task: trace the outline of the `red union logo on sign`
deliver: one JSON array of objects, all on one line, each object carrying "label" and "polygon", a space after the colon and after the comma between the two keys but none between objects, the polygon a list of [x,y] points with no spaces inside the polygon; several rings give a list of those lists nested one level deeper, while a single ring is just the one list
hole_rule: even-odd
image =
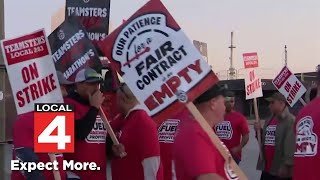
[{"label": "red union logo on sign", "polygon": [[64,153],[68,152],[69,153],[74,152],[74,109],[72,104],[35,104],[34,121],[34,146],[35,152],[39,153],[43,153],[56,152]]},{"label": "red union logo on sign", "polygon": [[258,67],[258,57],[256,52],[252,53],[244,53],[243,55],[244,61],[244,65],[246,69],[249,68],[254,68]]}]

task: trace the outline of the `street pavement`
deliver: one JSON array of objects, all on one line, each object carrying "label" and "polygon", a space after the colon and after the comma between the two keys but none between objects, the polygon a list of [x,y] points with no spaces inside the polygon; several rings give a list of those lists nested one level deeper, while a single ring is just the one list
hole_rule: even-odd
[{"label": "street pavement", "polygon": [[250,125],[250,135],[248,144],[244,147],[242,154],[242,160],[240,163],[240,167],[244,172],[247,176],[249,180],[258,180],[260,179],[261,171],[257,171],[256,169],[256,165],[259,154],[259,148],[258,143],[255,137],[255,132],[253,128],[253,125]]}]

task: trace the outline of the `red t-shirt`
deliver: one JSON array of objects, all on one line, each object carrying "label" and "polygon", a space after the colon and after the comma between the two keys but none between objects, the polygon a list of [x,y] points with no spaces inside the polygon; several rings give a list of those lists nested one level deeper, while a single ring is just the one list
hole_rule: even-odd
[{"label": "red t-shirt", "polygon": [[[95,124],[91,131],[85,140],[75,140],[75,153],[68,153],[64,154],[66,160],[74,160],[74,162],[95,162],[100,169],[95,171],[88,170],[84,170],[78,171],[77,170],[71,171],[83,179],[87,180],[85,179],[106,180],[106,160],[107,162],[105,141],[107,132],[104,126],[104,124],[100,116],[97,115]],[[69,103],[74,104],[75,110],[75,119],[81,119],[90,110],[90,106],[80,103],[70,98],[65,98],[65,103]]]},{"label": "red t-shirt", "polygon": [[294,157],[293,176],[293,180],[318,180],[319,178],[317,174],[320,164],[320,156],[318,151],[320,149],[318,137],[320,136],[320,98],[318,97],[312,101],[305,107],[300,111],[296,119],[295,125],[296,143],[296,149]]},{"label": "red t-shirt", "polygon": [[173,155],[176,174],[177,180],[192,180],[201,175],[211,173],[217,174],[225,179],[228,177],[224,159],[217,149],[212,143],[209,137],[196,121],[194,121],[190,114],[190,116],[181,120],[174,144]]},{"label": "red t-shirt", "polygon": [[185,119],[185,117],[189,115],[189,111],[186,109],[175,115],[172,119],[168,119],[161,124],[158,128],[158,138],[160,143],[161,155],[161,159],[163,166],[163,168],[164,180],[170,180],[174,179],[175,175],[175,174],[174,170],[172,166],[173,162],[172,152],[173,150],[173,146],[177,129],[180,122],[180,119]]},{"label": "red t-shirt", "polygon": [[[215,132],[219,138],[226,146],[229,150],[236,147],[240,145],[241,141],[241,137],[249,133],[249,129],[248,124],[246,119],[241,113],[233,111],[234,112],[228,113],[225,116],[224,121],[215,126]],[[241,160],[241,150],[237,155],[237,159]]]},{"label": "red t-shirt", "polygon": [[[126,119],[119,117],[117,118],[110,123],[113,129],[118,136],[119,142],[123,144],[125,148],[127,155],[123,158],[116,158],[112,160],[112,180],[123,180],[127,179],[134,180],[140,180],[144,179],[144,173],[143,168],[142,161],[147,158],[156,156],[160,157],[160,146],[158,140],[157,128],[155,123],[150,117],[144,110],[133,110]],[[157,173],[157,180],[163,180],[163,172],[161,163],[159,169]]]},{"label": "red t-shirt", "polygon": [[[15,160],[16,159],[15,154],[15,149],[18,148],[24,147],[25,148],[33,148],[34,146],[34,114],[33,112],[29,112],[18,116],[16,121],[15,122],[13,130],[13,143],[14,147],[13,152],[13,160]],[[66,172],[64,171],[62,166],[63,162],[63,155],[61,154],[56,154],[56,158],[58,163],[59,172],[60,172],[61,179],[66,179]],[[39,162],[48,163],[46,162],[51,162],[48,154],[46,153],[37,153],[38,161]],[[22,175],[20,171],[12,171],[11,175],[11,179],[14,180],[25,180],[26,178]],[[44,177],[48,180],[54,180],[54,177],[52,171],[45,170],[43,172],[42,170]]]},{"label": "red t-shirt", "polygon": [[273,119],[272,119],[266,129],[266,132],[264,144],[265,164],[265,171],[269,172],[272,166],[272,162],[274,157],[275,151],[275,135],[276,129],[278,122],[275,118]]}]

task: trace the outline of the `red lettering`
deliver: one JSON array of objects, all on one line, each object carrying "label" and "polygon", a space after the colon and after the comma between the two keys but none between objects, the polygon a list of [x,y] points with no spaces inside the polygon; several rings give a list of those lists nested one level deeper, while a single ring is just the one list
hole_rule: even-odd
[{"label": "red lettering", "polygon": [[22,68],[22,78],[24,82],[25,83],[29,83],[30,81],[39,77],[38,72],[36,65],[36,63],[32,63],[34,64],[30,64],[29,67],[26,67]]},{"label": "red lettering", "polygon": [[200,59],[196,60],[195,64],[191,64],[187,67],[195,71],[199,74],[203,73],[202,72],[202,70],[200,64]]},{"label": "red lettering", "polygon": [[38,88],[39,90],[40,96],[43,96],[43,89],[41,83],[41,81],[37,81]]},{"label": "red lettering", "polygon": [[296,81],[293,88],[296,90],[297,93],[301,87],[301,84],[297,81]]},{"label": "red lettering", "polygon": [[37,85],[35,84],[31,84],[30,86],[30,90],[32,98],[33,99],[38,99],[39,97],[39,95],[37,89]]},{"label": "red lettering", "polygon": [[24,105],[41,97],[45,94],[43,94],[44,91],[46,95],[58,87],[54,84],[53,74],[50,74],[50,75],[44,78],[39,80],[36,82],[32,84],[31,84],[20,91],[19,90],[16,94],[16,99],[17,97],[19,107],[23,107]]},{"label": "red lettering", "polygon": [[255,75],[254,70],[253,70],[249,72],[250,82],[254,80],[255,79]]},{"label": "red lettering", "polygon": [[[167,97],[167,96],[172,97],[173,95],[173,94],[168,87],[167,84],[163,84],[161,87],[161,91],[159,92],[160,91],[155,91],[153,94],[153,95],[158,102],[159,104],[163,104],[163,99]],[[175,78],[173,77],[169,79]]]},{"label": "red lettering", "polygon": [[289,92],[292,86],[289,82],[286,82],[285,87],[284,87],[287,92]]},{"label": "red lettering", "polygon": [[160,105],[155,101],[155,100],[153,96],[153,95],[150,96],[144,101],[144,104],[147,106],[150,111],[151,111]]},{"label": "red lettering", "polygon": [[33,80],[39,77],[38,71],[37,68],[35,61],[34,63],[29,65],[29,68],[32,80]]},{"label": "red lettering", "polygon": [[25,84],[26,83],[27,83],[31,80],[30,77],[28,70],[28,68],[27,67],[23,67],[22,70],[21,74],[22,72],[22,78]]},{"label": "red lettering", "polygon": [[22,91],[18,91],[16,94],[16,97],[19,102],[18,103],[19,107],[23,107],[25,104],[24,98],[22,97],[23,93]]},{"label": "red lettering", "polygon": [[259,78],[257,79],[253,82],[247,85],[246,89],[247,89],[246,93],[248,94],[246,95],[249,95],[253,93],[258,89],[261,88],[260,80]]},{"label": "red lettering", "polygon": [[186,67],[179,72],[178,71],[178,76],[172,76],[166,83],[161,86],[161,90],[153,92],[152,95],[147,98],[144,102],[144,103],[148,108],[151,111],[156,108],[160,105],[164,103],[164,99],[167,97],[171,98],[177,91],[181,84],[181,80],[183,80],[179,78],[183,78],[187,83],[191,83],[193,81],[192,80],[188,73],[189,72],[189,68],[195,71],[199,74],[203,72],[200,65],[200,61],[199,59],[195,61],[195,64],[191,64],[187,67]]},{"label": "red lettering", "polygon": [[48,77],[45,78],[41,80],[42,82],[43,87],[44,91],[44,94],[46,94],[50,92],[51,91],[48,80]]},{"label": "red lettering", "polygon": [[287,97],[287,101],[290,105],[291,104],[293,100],[292,99],[289,93],[289,96]]},{"label": "red lettering", "polygon": [[51,84],[51,91],[55,90],[57,88],[55,84],[55,81],[53,75],[54,74],[50,74],[49,77]]},{"label": "red lettering", "polygon": [[250,85],[248,85],[247,88],[247,94],[246,92],[247,96],[250,95],[250,88],[251,90]]},{"label": "red lettering", "polygon": [[23,91],[26,97],[27,103],[30,103],[30,97],[29,99],[28,89],[30,88],[27,87],[23,89]]},{"label": "red lettering", "polygon": [[184,78],[189,84],[192,80],[188,74],[189,69],[187,68],[185,68],[178,73],[179,76]]},{"label": "red lettering", "polygon": [[181,85],[181,80],[178,78],[180,77],[174,76],[171,78],[166,82],[169,88],[170,88],[173,93],[176,93],[177,92],[177,88]]}]

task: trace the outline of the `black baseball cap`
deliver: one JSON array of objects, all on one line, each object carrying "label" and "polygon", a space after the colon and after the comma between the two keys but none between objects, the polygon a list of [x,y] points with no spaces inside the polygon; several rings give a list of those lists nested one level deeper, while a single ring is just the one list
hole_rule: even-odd
[{"label": "black baseball cap", "polygon": [[222,86],[218,84],[216,84],[214,85],[201,95],[197,98],[196,99],[194,102],[196,104],[198,104],[209,101],[211,99],[217,97],[221,95],[221,96],[225,96],[226,94],[226,89]]}]

